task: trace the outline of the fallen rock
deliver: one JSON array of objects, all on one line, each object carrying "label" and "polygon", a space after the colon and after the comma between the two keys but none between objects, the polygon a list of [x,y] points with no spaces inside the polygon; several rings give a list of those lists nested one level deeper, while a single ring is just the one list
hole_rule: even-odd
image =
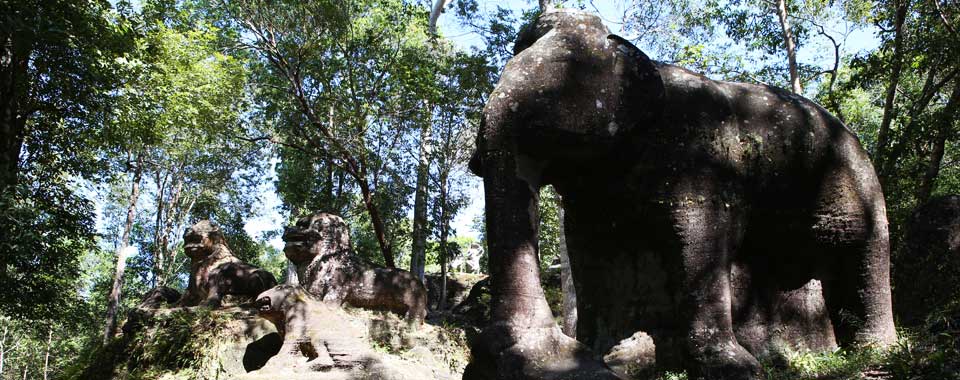
[{"label": "fallen rock", "polygon": [[618,375],[627,379],[636,379],[652,377],[655,372],[656,356],[655,345],[652,337],[643,332],[637,332],[630,337],[621,341],[610,350],[603,358],[605,363]]}]

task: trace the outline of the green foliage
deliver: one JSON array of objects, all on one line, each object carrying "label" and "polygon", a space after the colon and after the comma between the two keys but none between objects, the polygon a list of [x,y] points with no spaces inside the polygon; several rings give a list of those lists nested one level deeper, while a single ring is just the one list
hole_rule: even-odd
[{"label": "green foliage", "polygon": [[75,179],[79,177],[98,177],[102,168],[96,157],[97,133],[116,87],[114,58],[129,48],[129,24],[110,9],[107,1],[2,1],[0,5],[0,39],[4,40],[0,69],[0,111],[4,116],[0,122],[0,226],[4,231],[0,236],[0,286],[7,290],[0,295],[0,313],[19,319],[40,320],[60,320],[69,316],[69,310],[76,300],[75,288],[80,256],[93,247],[93,206],[83,196]]},{"label": "green foliage", "polygon": [[953,380],[960,379],[960,297],[930,315],[923,326],[915,332],[908,333],[888,359],[888,365],[895,378],[932,380],[936,379]]},{"label": "green foliage", "polygon": [[552,265],[559,262],[559,257],[561,248],[561,236],[564,227],[560,224],[560,218],[561,208],[560,197],[553,188],[552,185],[541,189],[540,193],[539,214],[540,218],[539,227],[539,248],[541,272],[545,271]]},{"label": "green foliage", "polygon": [[[131,25],[124,17],[112,11],[109,2],[98,0],[80,2],[65,0],[46,1],[16,0],[0,2],[0,14],[4,15],[0,28],[0,37],[4,42],[3,58],[0,62],[0,77],[4,78],[0,88],[0,105],[4,114],[2,134],[4,151],[0,163],[0,186],[6,186],[10,169],[16,172],[47,176],[66,174],[94,176],[101,167],[95,156],[97,143],[96,135],[113,98],[112,90],[118,85],[117,66],[113,60],[130,49]],[[48,173],[44,168],[57,170]]]},{"label": "green foliage", "polygon": [[689,378],[685,372],[669,372],[669,371],[658,375],[655,380],[686,380]]},{"label": "green foliage", "polygon": [[0,287],[7,290],[0,292],[0,314],[15,317],[19,319],[56,321],[70,316],[67,312],[77,299],[76,290],[78,286],[79,257],[85,252],[93,249],[94,230],[91,204],[71,191],[65,183],[48,183],[31,189],[20,186],[13,192],[0,193],[0,230],[4,231],[0,238],[0,250],[3,256],[0,271]]}]

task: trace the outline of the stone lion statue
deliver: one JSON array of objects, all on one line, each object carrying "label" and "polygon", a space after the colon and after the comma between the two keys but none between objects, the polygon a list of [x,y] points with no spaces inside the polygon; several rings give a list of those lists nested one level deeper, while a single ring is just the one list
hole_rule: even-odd
[{"label": "stone lion statue", "polygon": [[178,303],[179,306],[195,306],[202,305],[219,308],[225,296],[236,296],[242,299],[252,299],[260,293],[275,286],[277,282],[273,275],[264,270],[245,263],[235,256],[229,248],[219,227],[211,221],[203,220],[186,229],[184,236],[184,251],[191,260],[191,267],[188,287]]},{"label": "stone lion statue", "polygon": [[333,214],[319,212],[299,219],[295,225],[287,227],[283,235],[285,256],[296,266],[299,283],[309,292],[328,302],[339,304],[346,303],[352,306],[368,309],[390,311],[405,317],[410,322],[422,322],[426,314],[427,294],[425,286],[411,273],[399,269],[378,267],[362,260],[353,254],[349,236],[349,229],[343,219]]}]

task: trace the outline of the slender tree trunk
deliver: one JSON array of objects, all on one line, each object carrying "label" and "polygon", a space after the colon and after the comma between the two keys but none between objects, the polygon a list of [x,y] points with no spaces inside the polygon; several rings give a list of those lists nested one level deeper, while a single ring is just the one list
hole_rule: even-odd
[{"label": "slender tree trunk", "polygon": [[931,66],[920,96],[912,101],[906,118],[908,121],[905,126],[901,126],[901,137],[886,148],[883,157],[883,164],[876,166],[882,188],[886,188],[889,181],[893,181],[899,160],[911,145],[921,133],[923,120],[922,116],[936,96],[946,84],[960,73],[960,69],[947,72],[941,79],[937,80],[937,76],[942,72],[935,61]]},{"label": "slender tree trunk", "polygon": [[[884,103],[883,114],[878,132],[876,145],[873,153],[876,168],[885,168],[885,159],[884,155],[889,144],[889,137],[892,121],[894,117],[896,92],[901,75],[903,50],[903,27],[907,13],[910,0],[898,0],[894,23],[894,45],[891,60],[891,65]],[[885,178],[887,174],[882,171],[879,174],[882,184],[886,183]]]},{"label": "slender tree trunk", "polygon": [[53,330],[52,325],[48,332],[48,338],[46,344],[44,361],[43,372],[43,380],[48,380],[49,366],[50,351],[52,340],[52,336]]},{"label": "slender tree trunk", "polygon": [[919,204],[926,203],[929,199],[935,186],[936,180],[940,171],[944,154],[946,141],[952,130],[951,126],[956,122],[958,103],[960,103],[960,82],[958,82],[953,89],[952,94],[943,110],[941,117],[937,119],[937,126],[933,149],[931,153],[930,161],[918,189],[917,198]]},{"label": "slender tree trunk", "polygon": [[27,116],[30,112],[25,109],[29,98],[27,87],[29,57],[32,44],[26,42],[30,39],[16,38],[11,34],[3,33],[0,37],[0,191],[4,191],[18,182],[19,168],[19,158],[24,142]]},{"label": "slender tree trunk", "polygon": [[6,340],[9,329],[9,326],[4,326],[2,337],[0,337],[0,379],[3,379],[4,366],[5,362],[6,344]]},{"label": "slender tree trunk", "polygon": [[164,199],[169,173],[162,173],[162,169],[158,167],[156,175],[156,181],[158,188],[155,201],[156,205],[156,214],[154,230],[154,250],[153,287],[159,286],[159,279],[162,266],[162,254],[159,242],[161,237],[165,204]]},{"label": "slender tree trunk", "polygon": [[443,13],[443,10],[447,3],[449,3],[449,0],[435,0],[430,15],[428,22],[428,31],[431,36],[436,36],[436,25],[441,13]]},{"label": "slender tree trunk", "polygon": [[441,282],[441,288],[439,305],[439,309],[443,314],[446,308],[447,288],[447,264],[449,251],[447,244],[450,220],[449,215],[449,208],[447,204],[448,195],[447,192],[448,188],[447,181],[449,174],[449,168],[445,164],[440,173],[439,197],[440,207],[440,234],[439,238],[440,250]]},{"label": "slender tree trunk", "polygon": [[549,0],[540,0],[538,1],[541,12],[542,13],[546,13],[552,10],[553,10],[554,6],[553,5],[553,1]]},{"label": "slender tree trunk", "polygon": [[576,339],[577,309],[576,293],[565,235],[565,212],[563,208],[562,199],[558,194],[557,198],[559,231],[559,249],[561,277],[562,306],[563,330],[564,334]]},{"label": "slender tree trunk", "polygon": [[135,218],[136,207],[139,197],[143,165],[143,153],[137,155],[136,166],[133,175],[131,190],[124,229],[118,250],[117,255],[116,267],[111,290],[108,301],[104,333],[104,344],[108,343],[114,334],[116,328],[117,316],[121,295],[123,280],[130,237],[131,232]]},{"label": "slender tree trunk", "polygon": [[788,60],[790,81],[793,93],[802,94],[802,89],[796,56],[796,47],[788,16],[786,0],[777,0],[777,13],[782,31]]},{"label": "slender tree trunk", "polygon": [[169,254],[169,250],[170,236],[173,232],[175,212],[179,207],[182,195],[183,181],[182,177],[174,176],[174,183],[173,192],[165,213],[163,230],[158,243],[158,256],[155,260],[157,263],[157,271],[156,275],[158,279],[157,286],[165,286],[167,282],[165,271],[168,262],[173,260]]},{"label": "slender tree trunk", "polygon": [[287,260],[286,271],[286,278],[285,285],[291,285],[295,286],[299,285],[299,281],[296,267],[291,261]]},{"label": "slender tree trunk", "polygon": [[335,199],[334,189],[336,185],[333,171],[334,171],[333,165],[328,162],[324,162],[327,181],[327,186],[325,187],[327,199],[331,202],[334,202],[336,198]]},{"label": "slender tree trunk", "polygon": [[[425,277],[425,252],[427,236],[427,210],[428,196],[427,185],[429,180],[430,154],[431,122],[429,121],[422,126],[420,137],[420,149],[416,183],[413,226],[413,236],[410,266],[410,271],[423,282]],[[428,115],[428,120],[432,120],[432,115]],[[426,109],[431,108],[428,101]]]},{"label": "slender tree trunk", "polygon": [[364,205],[367,211],[374,229],[374,232],[383,256],[385,265],[390,268],[395,268],[395,264],[390,244],[387,238],[385,225],[374,200],[372,192],[363,176],[359,176],[358,181],[360,185]]}]

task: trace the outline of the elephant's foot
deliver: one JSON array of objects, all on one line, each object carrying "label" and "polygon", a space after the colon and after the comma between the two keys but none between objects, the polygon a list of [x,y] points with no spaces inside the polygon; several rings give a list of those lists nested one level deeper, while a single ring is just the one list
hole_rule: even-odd
[{"label": "elephant's foot", "polygon": [[501,325],[494,325],[487,328],[471,342],[472,360],[465,370],[463,380],[562,380],[585,379],[612,380],[621,379],[602,362],[593,358],[589,350],[583,344],[563,334],[557,326],[529,328],[523,328]]},{"label": "elephant's foot", "polygon": [[755,380],[763,378],[760,365],[756,358],[732,338],[713,341],[705,344],[699,345],[691,350],[691,363],[688,367],[691,371],[691,378],[715,380]]}]

